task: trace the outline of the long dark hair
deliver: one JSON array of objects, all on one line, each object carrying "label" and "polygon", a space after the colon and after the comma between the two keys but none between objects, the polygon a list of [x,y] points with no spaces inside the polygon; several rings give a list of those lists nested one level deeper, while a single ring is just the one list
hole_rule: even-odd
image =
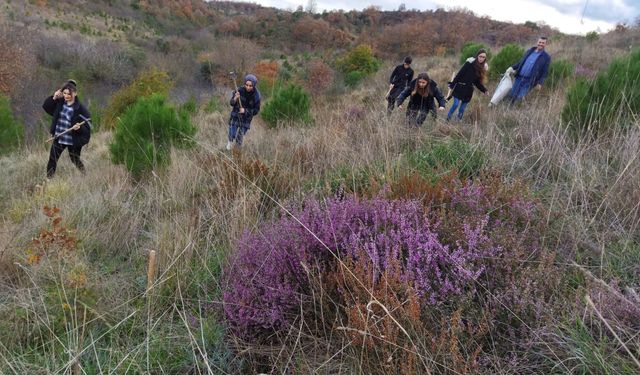
[{"label": "long dark hair", "polygon": [[479,55],[483,53],[487,56],[487,53],[485,49],[479,49],[475,56],[474,66],[477,77],[479,77],[480,82],[484,83],[486,82],[487,70],[485,69],[485,65],[487,60],[485,57],[485,61],[483,63],[479,63],[478,58]]},{"label": "long dark hair", "polygon": [[[418,74],[417,79],[416,77],[415,87],[411,95],[419,94],[424,97],[424,96],[428,96],[432,95],[430,84],[430,79],[427,73],[423,72]],[[418,83],[419,80],[424,80],[428,83],[427,84],[424,89],[419,88]]]}]

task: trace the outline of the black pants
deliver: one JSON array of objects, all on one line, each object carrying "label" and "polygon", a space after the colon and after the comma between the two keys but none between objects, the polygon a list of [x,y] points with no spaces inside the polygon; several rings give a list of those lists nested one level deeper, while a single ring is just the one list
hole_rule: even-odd
[{"label": "black pants", "polygon": [[47,177],[52,177],[55,173],[57,165],[58,160],[65,148],[68,148],[71,161],[81,172],[85,173],[85,168],[80,158],[81,150],[82,146],[70,146],[58,143],[58,140],[55,140],[51,147],[49,159],[47,166]]}]

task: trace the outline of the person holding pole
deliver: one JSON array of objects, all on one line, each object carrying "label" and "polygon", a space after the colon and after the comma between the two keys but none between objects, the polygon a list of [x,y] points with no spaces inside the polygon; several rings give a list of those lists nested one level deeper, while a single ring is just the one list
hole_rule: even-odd
[{"label": "person holding pole", "polygon": [[387,114],[391,113],[394,107],[396,99],[399,95],[413,79],[414,73],[413,69],[411,68],[412,58],[408,55],[404,60],[403,64],[397,65],[393,71],[389,79],[389,89],[386,96],[386,99],[388,103],[387,110]]},{"label": "person holding pole", "polygon": [[239,147],[242,145],[244,136],[250,128],[252,118],[258,114],[260,110],[261,100],[260,93],[257,88],[257,77],[252,74],[247,74],[244,79],[244,85],[235,89],[229,103],[233,107],[230,115],[229,126],[228,141],[226,149],[230,151],[233,147],[234,143]]},{"label": "person holding pole", "polygon": [[86,107],[82,104],[77,96],[77,89],[75,80],[69,80],[63,87],[55,91],[53,95],[47,98],[43,104],[43,108],[48,114],[52,116],[52,120],[49,133],[53,136],[48,140],[52,142],[47,169],[47,178],[52,178],[55,173],[58,160],[65,148],[69,150],[70,159],[75,166],[84,174],[86,169],[80,158],[82,147],[89,142],[91,131],[90,115]]}]

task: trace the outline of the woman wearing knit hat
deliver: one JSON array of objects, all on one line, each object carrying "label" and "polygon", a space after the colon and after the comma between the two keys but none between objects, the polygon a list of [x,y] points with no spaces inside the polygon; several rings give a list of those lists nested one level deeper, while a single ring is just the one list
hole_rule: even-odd
[{"label": "woman wearing knit hat", "polygon": [[244,79],[244,85],[236,89],[233,93],[230,102],[232,109],[230,116],[229,125],[228,141],[226,149],[231,150],[234,143],[239,147],[242,145],[244,136],[250,128],[252,118],[260,112],[260,94],[257,88],[257,80],[256,76],[252,74],[247,74]]}]

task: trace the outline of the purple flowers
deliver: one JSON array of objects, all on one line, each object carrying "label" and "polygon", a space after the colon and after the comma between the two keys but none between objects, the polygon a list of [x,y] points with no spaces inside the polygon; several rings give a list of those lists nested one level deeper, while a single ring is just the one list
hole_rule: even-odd
[{"label": "purple flowers", "polygon": [[[224,294],[224,310],[229,324],[236,334],[245,338],[263,337],[288,327],[299,313],[311,291],[309,270],[320,274],[336,270],[341,260],[365,261],[374,281],[386,272],[399,272],[397,276],[419,295],[424,305],[437,304],[468,291],[475,291],[477,280],[491,265],[491,260],[504,253],[504,246],[490,236],[492,231],[500,233],[496,238],[505,238],[505,210],[490,210],[492,205],[505,205],[488,198],[486,190],[481,186],[468,185],[457,188],[451,195],[446,210],[431,210],[415,200],[390,200],[380,197],[363,201],[352,197],[343,200],[331,199],[321,202],[310,200],[287,215],[253,233],[246,232],[238,243],[236,252],[225,272],[228,285]],[[528,216],[534,205],[515,199],[508,210],[517,211],[515,217]]]}]

